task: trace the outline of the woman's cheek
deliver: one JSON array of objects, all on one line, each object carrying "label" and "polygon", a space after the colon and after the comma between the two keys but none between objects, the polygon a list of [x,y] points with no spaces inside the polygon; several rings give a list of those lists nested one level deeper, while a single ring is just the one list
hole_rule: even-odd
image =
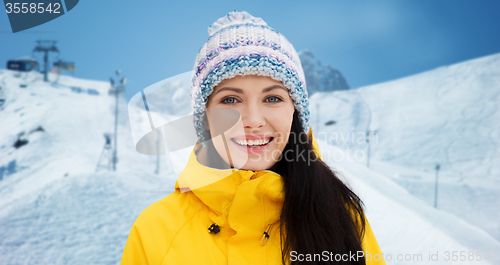
[{"label": "woman's cheek", "polygon": [[293,119],[293,108],[291,111],[287,108],[285,109],[281,109],[278,111],[276,110],[267,112],[268,120],[276,131],[276,132],[280,132],[286,134],[290,132]]}]

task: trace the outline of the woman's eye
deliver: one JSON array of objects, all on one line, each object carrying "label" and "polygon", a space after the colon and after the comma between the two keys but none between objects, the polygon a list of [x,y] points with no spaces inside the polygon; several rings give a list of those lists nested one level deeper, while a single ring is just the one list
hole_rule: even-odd
[{"label": "woman's eye", "polygon": [[[236,98],[232,97],[228,97],[221,100],[221,103],[226,104],[234,104],[238,102]],[[276,96],[271,96],[267,98],[266,97],[267,102],[272,103],[276,103],[282,101],[281,98],[280,98]]]},{"label": "woman's eye", "polygon": [[269,100],[267,101],[273,103],[278,102],[282,100],[280,98],[275,96],[272,96],[267,98]]},{"label": "woman's eye", "polygon": [[227,97],[229,98],[224,98],[222,101],[223,104],[232,104],[236,103],[236,99],[232,97]]}]

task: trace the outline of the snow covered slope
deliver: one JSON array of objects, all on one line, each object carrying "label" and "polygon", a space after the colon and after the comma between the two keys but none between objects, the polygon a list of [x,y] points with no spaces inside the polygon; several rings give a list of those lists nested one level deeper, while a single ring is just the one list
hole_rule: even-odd
[{"label": "snow covered slope", "polygon": [[[483,229],[500,241],[500,165],[500,54],[488,56],[440,68],[397,80],[352,90],[329,93],[319,93],[311,96],[311,124],[317,128],[318,137],[345,150],[349,150],[358,161],[365,164],[368,153],[368,147],[365,141],[367,130],[378,133],[370,135],[370,168],[376,172],[390,177],[414,195],[433,206],[435,189],[436,167],[439,163],[438,208],[456,215],[470,223]],[[318,120],[318,106],[321,114]]]},{"label": "snow covered slope", "polygon": [[[492,253],[500,250],[500,242],[484,231],[448,213],[430,207],[420,200],[411,195],[405,190],[387,177],[372,171],[355,160],[346,159],[347,155],[344,151],[321,140],[317,141],[325,161],[344,178],[350,185],[365,204],[367,218],[381,247],[385,258],[388,264],[499,264],[498,259],[494,262],[474,257],[475,260],[458,261],[446,260],[446,251],[450,251],[449,255],[452,255],[451,251],[463,251],[467,255],[481,251],[483,257],[487,252]],[[438,261],[433,261],[428,255],[438,253]]]},{"label": "snow covered slope", "polygon": [[[154,175],[156,158],[148,157],[135,152],[128,124],[126,101],[120,98],[120,110],[118,148],[119,159],[116,172],[95,171],[105,140],[103,134],[113,132],[114,120],[114,97],[108,95],[109,83],[60,76],[59,85],[44,82],[41,74],[35,73],[25,76],[15,77],[14,71],[0,70],[0,84],[5,92],[6,101],[0,113],[0,167],[4,168],[0,178],[0,264],[116,264],[119,260],[132,223],[141,211],[150,204],[172,192],[174,183],[167,178],[168,170],[162,163],[164,175]],[[15,149],[15,142],[28,142]],[[50,74],[50,80],[55,80],[56,76]],[[29,84],[24,89],[19,84]]]}]

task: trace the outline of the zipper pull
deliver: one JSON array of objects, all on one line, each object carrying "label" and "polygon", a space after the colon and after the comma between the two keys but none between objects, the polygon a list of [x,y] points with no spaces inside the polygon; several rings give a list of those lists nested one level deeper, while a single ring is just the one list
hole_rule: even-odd
[{"label": "zipper pull", "polygon": [[211,225],[208,229],[208,233],[210,233],[214,232],[214,234],[218,234],[216,233],[220,232],[220,230],[219,226],[214,223],[214,224]]},{"label": "zipper pull", "polygon": [[264,246],[268,240],[269,238],[269,232],[273,224],[269,224],[266,230],[263,234],[263,236],[261,240],[261,245]]}]

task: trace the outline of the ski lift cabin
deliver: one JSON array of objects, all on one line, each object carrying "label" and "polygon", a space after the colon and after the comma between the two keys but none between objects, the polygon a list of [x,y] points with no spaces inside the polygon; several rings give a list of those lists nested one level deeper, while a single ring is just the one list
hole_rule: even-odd
[{"label": "ski lift cabin", "polygon": [[68,71],[74,71],[76,68],[73,62],[68,62],[60,60],[57,61],[53,63],[54,67],[60,72],[61,70]]},{"label": "ski lift cabin", "polygon": [[34,58],[25,56],[14,60],[9,60],[7,63],[7,69],[25,72],[31,71],[38,68],[38,63],[36,59]]}]

